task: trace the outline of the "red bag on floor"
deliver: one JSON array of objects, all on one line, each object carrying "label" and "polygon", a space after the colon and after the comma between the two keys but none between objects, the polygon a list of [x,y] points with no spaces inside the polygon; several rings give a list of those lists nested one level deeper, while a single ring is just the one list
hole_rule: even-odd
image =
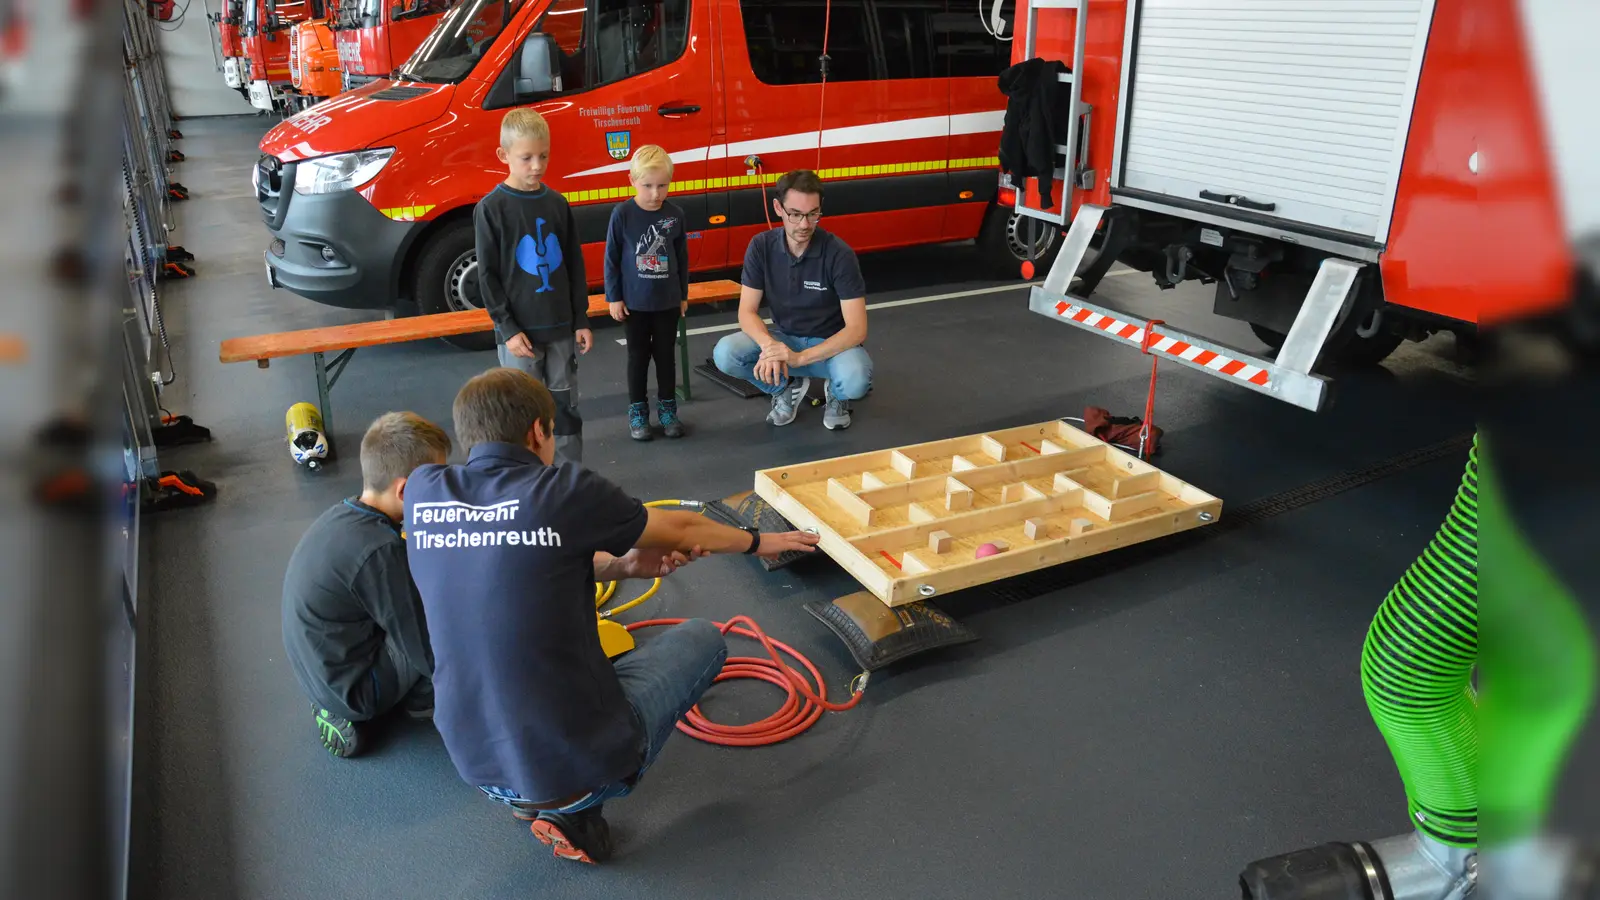
[{"label": "red bag on floor", "polygon": [[[1100,440],[1130,448],[1137,453],[1144,419],[1137,417],[1114,417],[1104,408],[1091,406],[1086,408],[1084,415],[1084,430]],[[1147,459],[1159,452],[1162,430],[1158,425],[1150,428],[1150,445],[1144,454]]]},{"label": "red bag on floor", "polygon": [[150,0],[148,5],[151,18],[164,22],[171,21],[175,13],[175,0]]}]

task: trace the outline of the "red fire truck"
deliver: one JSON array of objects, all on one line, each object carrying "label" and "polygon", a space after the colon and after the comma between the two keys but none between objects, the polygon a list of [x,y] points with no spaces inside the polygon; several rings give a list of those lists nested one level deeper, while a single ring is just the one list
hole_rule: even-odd
[{"label": "red fire truck", "polygon": [[338,14],[339,0],[309,0],[309,18],[297,23],[289,30],[290,48],[290,63],[293,97],[292,104],[295,109],[302,110],[343,92],[342,73],[339,66],[337,48],[332,26]]},{"label": "red fire truck", "polygon": [[335,28],[340,65],[346,90],[388,76],[409,58],[434,29],[445,12],[455,4],[456,0],[348,0],[342,7]]},{"label": "red fire truck", "polygon": [[226,0],[222,9],[210,17],[216,32],[216,39],[220,52],[225,82],[229,88],[237,90],[248,99],[248,91],[242,70],[245,57],[241,33],[244,22],[244,0]]},{"label": "red fire truck", "polygon": [[[1325,403],[1328,380],[1312,371],[1319,361],[1376,362],[1404,342],[1444,330],[1468,334],[1506,312],[1548,309],[1570,294],[1574,270],[1546,155],[1537,95],[1513,0],[1455,3],[1410,0],[1353,4],[1320,0],[1266,5],[1238,0],[1035,0],[1019,10],[1013,62],[1033,61],[1025,88],[1053,94],[1054,111],[1033,121],[1048,137],[1048,161],[1022,153],[1002,178],[1019,213],[1052,244],[1056,265],[1029,301],[1032,310],[1311,410]],[[1114,260],[1147,272],[1165,289],[1186,281],[1215,284],[1214,313],[1246,322],[1271,352],[1238,350],[1104,307],[1089,298]],[[1048,172],[1055,184],[1050,199],[1040,197],[1038,175]]]},{"label": "red fire truck", "polygon": [[[976,10],[933,0],[831,0],[767,0],[469,0],[454,8],[393,79],[368,84],[283,123],[263,137],[255,178],[259,204],[272,238],[264,260],[271,285],[335,306],[441,312],[478,306],[472,222],[474,204],[506,177],[495,156],[500,120],[510,107],[529,106],[545,116],[554,135],[548,182],[573,204],[591,284],[599,285],[605,228],[613,205],[633,195],[626,175],[632,150],[648,142],[665,147],[675,162],[673,197],[689,216],[691,268],[700,272],[738,266],[748,241],[768,226],[765,192],[784,170],[816,168],[826,181],[826,225],[860,251],[976,238],[1013,273],[1014,211],[997,205],[996,151],[1005,109],[996,76],[1010,64],[1010,51]],[[830,69],[824,85],[818,72],[829,18],[826,38]],[[487,335],[453,340],[461,346],[482,346]]]}]

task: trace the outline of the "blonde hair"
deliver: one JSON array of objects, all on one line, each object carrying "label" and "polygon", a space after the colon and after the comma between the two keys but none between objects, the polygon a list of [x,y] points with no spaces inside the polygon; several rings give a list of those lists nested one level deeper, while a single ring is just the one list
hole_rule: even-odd
[{"label": "blonde hair", "polygon": [[654,171],[664,171],[670,181],[674,166],[669,155],[663,148],[657,145],[650,144],[642,146],[634,153],[630,167],[630,175],[633,181],[638,181],[648,173]]},{"label": "blonde hair", "polygon": [[413,412],[388,412],[374,420],[364,435],[360,447],[360,460],[364,487],[377,492],[386,491],[397,479],[408,477],[416,468],[448,458],[452,448],[451,440],[438,426]]},{"label": "blonde hair", "polygon": [[500,139],[502,148],[509,149],[517,139],[528,139],[550,141],[550,133],[548,125],[543,116],[531,109],[522,108],[509,111],[502,119]]}]

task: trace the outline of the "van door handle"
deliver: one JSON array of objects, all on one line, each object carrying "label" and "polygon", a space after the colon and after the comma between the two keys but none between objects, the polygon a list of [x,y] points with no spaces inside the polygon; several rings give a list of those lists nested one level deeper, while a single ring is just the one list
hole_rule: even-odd
[{"label": "van door handle", "polygon": [[682,105],[680,106],[662,106],[657,109],[659,115],[666,116],[690,114],[699,112],[702,108],[698,105]]},{"label": "van door handle", "polygon": [[1267,202],[1255,201],[1241,195],[1223,194],[1207,190],[1201,190],[1198,195],[1203,199],[1224,203],[1247,209],[1270,212],[1275,210],[1276,202]]}]

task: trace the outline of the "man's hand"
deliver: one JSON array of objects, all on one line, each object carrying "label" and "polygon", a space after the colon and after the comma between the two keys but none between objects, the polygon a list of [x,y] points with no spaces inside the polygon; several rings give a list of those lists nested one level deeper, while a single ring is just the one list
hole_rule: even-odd
[{"label": "man's hand", "polygon": [[788,374],[787,367],[780,361],[763,359],[757,362],[753,371],[756,378],[762,382],[777,385],[785,384]]},{"label": "man's hand", "polygon": [[612,301],[608,303],[610,315],[613,319],[619,322],[624,321],[627,317],[626,304],[621,301]]},{"label": "man's hand", "polygon": [[697,547],[687,554],[677,551],[668,551],[656,549],[634,548],[622,557],[616,557],[603,575],[596,574],[603,582],[628,578],[647,579],[666,577],[679,568],[707,555]]},{"label": "man's hand", "polygon": [[689,306],[688,300],[683,300],[680,305],[680,316],[687,317]]},{"label": "man's hand", "polygon": [[765,558],[775,558],[790,551],[814,552],[820,539],[818,535],[803,531],[793,531],[782,533],[762,533],[756,555]]},{"label": "man's hand", "polygon": [[506,347],[513,356],[530,359],[535,359],[536,355],[531,343],[525,333],[520,332],[507,340]]},{"label": "man's hand", "polygon": [[754,374],[761,381],[775,385],[783,385],[788,377],[789,368],[800,364],[799,355],[781,341],[774,339],[766,343],[763,347],[761,356],[754,368]]},{"label": "man's hand", "polygon": [[575,337],[575,342],[580,354],[586,354],[591,349],[593,340],[592,330],[586,328],[576,330]]}]

